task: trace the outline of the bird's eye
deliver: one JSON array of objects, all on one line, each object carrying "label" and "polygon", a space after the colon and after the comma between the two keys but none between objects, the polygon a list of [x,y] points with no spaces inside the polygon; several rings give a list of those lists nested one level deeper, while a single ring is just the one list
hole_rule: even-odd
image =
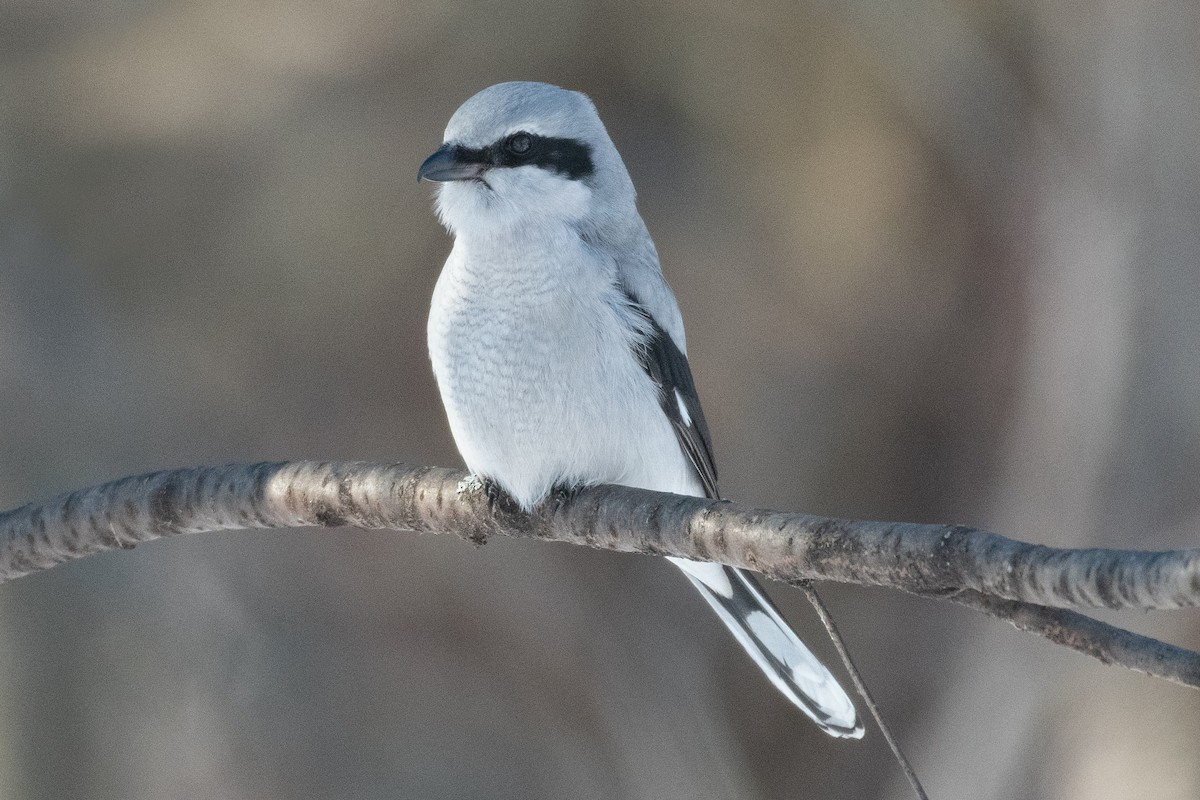
[{"label": "bird's eye", "polygon": [[524,155],[528,153],[532,146],[532,139],[529,134],[522,132],[518,132],[508,137],[505,143],[505,148],[510,152],[516,155]]}]

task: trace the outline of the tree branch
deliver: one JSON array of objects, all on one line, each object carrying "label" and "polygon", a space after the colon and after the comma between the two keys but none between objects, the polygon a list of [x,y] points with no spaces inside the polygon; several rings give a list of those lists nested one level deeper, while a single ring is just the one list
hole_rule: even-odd
[{"label": "tree branch", "polygon": [[1200,606],[1200,549],[1157,552],[1102,549],[1058,549],[1019,542],[981,530],[958,526],[852,521],[746,508],[737,504],[605,485],[552,496],[530,515],[501,498],[496,500],[459,470],[358,463],[284,462],[173,470],[129,477],[0,514],[0,583],[88,555],[177,534],[236,529],[346,526],[456,534],[480,544],[496,534],[582,544],[604,549],[710,560],[755,570],[780,581],[829,581],[881,586],[962,603],[1101,660],[1200,688],[1200,654],[1134,634],[1064,609],[1090,607],[1164,609]]},{"label": "tree branch", "polygon": [[1019,630],[1036,633],[1056,643],[1093,657],[1105,664],[1113,664],[1182,685],[1200,688],[1200,654],[1146,636],[1122,629],[1068,609],[1053,608],[992,597],[968,590],[945,598],[1010,623]]}]

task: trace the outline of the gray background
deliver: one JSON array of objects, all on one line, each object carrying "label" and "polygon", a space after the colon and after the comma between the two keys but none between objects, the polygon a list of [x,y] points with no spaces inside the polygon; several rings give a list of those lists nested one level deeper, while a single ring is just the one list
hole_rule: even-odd
[{"label": "gray background", "polygon": [[[1200,545],[1200,12],[1194,2],[693,2],[592,4],[557,0],[384,3],[6,0],[0,6],[0,497],[4,507],[127,474],[202,463],[307,457],[458,465],[428,367],[423,337],[428,296],[449,245],[414,174],[455,108],[476,90],[503,79],[541,79],[590,92],[625,157],[688,324],[690,351],[728,496],[757,504],[833,515],[969,523],[1049,544],[1157,547]],[[307,531],[202,535],[89,559],[0,588],[0,796],[8,798],[906,798],[907,792],[874,729],[861,744],[828,740],[770,689],[677,574],[655,559],[504,540],[478,550],[455,538]],[[1194,798],[1200,795],[1200,699],[1193,691],[1115,670],[954,606],[849,586],[824,591],[881,702],[935,798]],[[1183,612],[1116,620],[1197,648],[1200,618]],[[798,593],[776,586],[774,596],[825,656],[831,654]]]}]

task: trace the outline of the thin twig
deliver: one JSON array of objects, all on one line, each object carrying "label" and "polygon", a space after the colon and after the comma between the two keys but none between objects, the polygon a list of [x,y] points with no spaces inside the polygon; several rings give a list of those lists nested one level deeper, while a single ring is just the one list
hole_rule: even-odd
[{"label": "thin twig", "polygon": [[814,608],[832,641],[855,687],[876,723],[888,745],[919,800],[929,799],[917,775],[883,717],[851,657],[847,648],[827,608],[809,581],[803,581],[796,584],[805,594],[810,603]]}]

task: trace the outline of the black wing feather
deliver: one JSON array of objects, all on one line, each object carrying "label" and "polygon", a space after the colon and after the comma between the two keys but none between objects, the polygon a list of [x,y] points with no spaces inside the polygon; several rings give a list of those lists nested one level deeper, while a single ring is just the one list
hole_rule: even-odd
[{"label": "black wing feather", "polygon": [[[710,433],[700,403],[687,358],[670,336],[639,301],[627,291],[631,309],[645,320],[649,332],[635,354],[648,375],[658,388],[660,406],[672,424],[678,441],[696,472],[709,498],[719,499],[717,476]],[[680,401],[686,413],[686,419],[680,410]]]}]

